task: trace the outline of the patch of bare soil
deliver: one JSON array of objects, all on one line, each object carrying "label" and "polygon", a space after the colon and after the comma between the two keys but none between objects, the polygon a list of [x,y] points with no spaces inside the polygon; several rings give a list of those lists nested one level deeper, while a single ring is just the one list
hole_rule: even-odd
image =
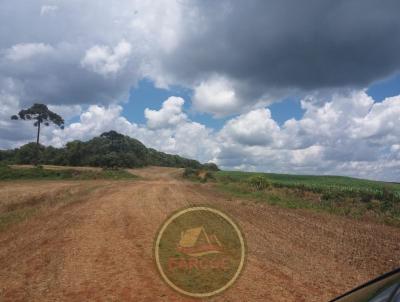
[{"label": "patch of bare soil", "polygon": [[[0,233],[0,301],[191,301],[195,299],[182,296],[171,289],[162,280],[157,271],[153,257],[153,241],[160,226],[171,213],[183,207],[194,204],[208,204],[224,211],[239,224],[247,240],[247,262],[241,275],[235,284],[225,292],[209,300],[214,301],[326,301],[382,273],[400,265],[400,233],[398,228],[347,219],[342,217],[302,210],[289,210],[266,204],[229,198],[215,191],[211,185],[196,184],[180,180],[182,170],[152,167],[144,169],[133,169],[133,173],[141,176],[142,180],[126,181],[105,181],[88,192],[82,200],[52,210],[44,211],[24,222],[13,225]],[[72,184],[87,185],[92,182],[39,182],[0,183],[0,199],[29,189],[35,194],[42,194],[44,190]]]},{"label": "patch of bare soil", "polygon": [[163,167],[149,166],[151,167],[132,169],[126,169],[130,172],[145,179],[146,180],[160,180],[169,181],[176,180],[176,179],[180,180],[184,169],[180,168],[173,168]]}]

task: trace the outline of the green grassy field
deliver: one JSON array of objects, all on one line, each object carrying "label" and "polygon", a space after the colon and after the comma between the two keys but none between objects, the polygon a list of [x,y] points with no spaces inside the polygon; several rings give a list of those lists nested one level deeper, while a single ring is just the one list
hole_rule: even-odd
[{"label": "green grassy field", "polygon": [[400,184],[336,176],[317,176],[243,172],[233,171],[221,171],[213,173],[218,189],[233,195],[252,199],[289,208],[303,208],[326,211],[359,219],[372,219],[393,225],[400,226]]}]

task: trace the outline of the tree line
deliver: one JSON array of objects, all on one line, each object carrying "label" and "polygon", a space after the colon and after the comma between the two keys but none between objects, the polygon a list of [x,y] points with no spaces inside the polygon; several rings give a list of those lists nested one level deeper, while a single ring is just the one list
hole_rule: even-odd
[{"label": "tree line", "polygon": [[29,143],[19,148],[12,150],[0,150],[0,161],[7,164],[46,164],[57,165],[80,166],[109,167],[124,167],[128,168],[141,167],[149,165],[153,165],[171,167],[176,167],[215,170],[219,168],[213,163],[203,164],[195,160],[182,157],[177,155],[173,155],[158,151],[152,148],[148,148],[138,140],[121,134],[114,131],[108,131],[86,142],[75,140],[67,143],[65,147],[57,148],[50,146],[37,145],[36,143]]},{"label": "tree line", "polygon": [[218,167],[214,163],[202,164],[195,160],[189,159],[176,155],[167,154],[147,147],[137,140],[113,131],[106,132],[86,142],[77,140],[67,143],[65,147],[61,148],[47,147],[40,144],[40,133],[41,125],[48,126],[52,124],[62,129],[64,128],[64,119],[59,115],[51,110],[44,104],[35,103],[30,108],[20,110],[17,115],[12,115],[10,119],[15,120],[33,121],[33,126],[37,128],[36,143],[29,143],[19,148],[12,150],[0,150],[0,162],[7,164],[44,164],[78,166],[113,167],[140,167],[151,165],[174,167],[193,168],[197,169],[218,170]]}]

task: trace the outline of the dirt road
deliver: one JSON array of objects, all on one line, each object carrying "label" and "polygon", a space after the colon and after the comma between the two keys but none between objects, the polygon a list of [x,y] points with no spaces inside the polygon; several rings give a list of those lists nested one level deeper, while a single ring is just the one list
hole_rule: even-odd
[{"label": "dirt road", "polygon": [[400,233],[398,228],[357,221],[331,215],[303,210],[290,210],[251,201],[233,199],[216,192],[211,185],[190,183],[179,178],[180,170],[163,168],[148,168],[135,171],[143,179],[130,181],[110,181],[62,182],[49,181],[8,183],[0,183],[0,208],[8,200],[22,200],[31,196],[43,196],[68,191],[69,196],[78,196],[74,201],[46,207],[25,221],[15,224],[0,232],[0,301],[193,301],[170,289],[159,277],[152,255],[153,243],[158,228],[171,213],[185,206],[193,204],[208,204],[219,208],[234,218],[241,227],[247,240],[248,253],[247,262],[242,274],[235,284],[224,293],[208,300],[215,301],[326,301],[377,275],[400,265]]}]

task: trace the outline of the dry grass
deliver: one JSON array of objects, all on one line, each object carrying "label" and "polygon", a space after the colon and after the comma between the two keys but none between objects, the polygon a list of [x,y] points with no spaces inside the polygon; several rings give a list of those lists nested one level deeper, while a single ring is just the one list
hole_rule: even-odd
[{"label": "dry grass", "polygon": [[[102,169],[103,168],[97,167],[90,167],[70,166],[66,166],[46,165],[42,165],[44,169],[51,170],[60,170],[71,169],[81,171],[101,171]],[[32,165],[27,165],[29,164],[25,165],[10,165],[10,167],[18,169],[29,168],[33,168],[36,166]]]},{"label": "dry grass", "polygon": [[4,183],[0,183],[0,232],[14,224],[28,219],[34,215],[43,212],[49,211],[64,205],[79,201],[84,200],[90,192],[102,185],[101,182],[90,182],[83,184],[79,183],[47,181],[48,182],[24,181],[16,182],[12,185]]}]

